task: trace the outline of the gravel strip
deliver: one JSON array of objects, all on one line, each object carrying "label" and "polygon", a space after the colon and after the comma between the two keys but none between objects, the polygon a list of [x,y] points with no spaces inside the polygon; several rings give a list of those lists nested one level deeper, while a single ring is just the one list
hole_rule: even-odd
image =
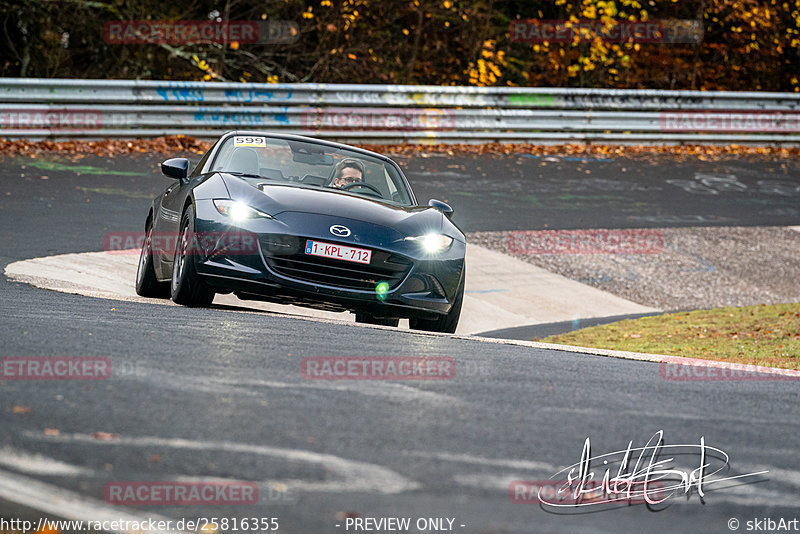
[{"label": "gravel strip", "polygon": [[637,250],[647,253],[607,253],[615,247],[606,245],[604,253],[538,253],[544,250],[553,251],[555,234],[561,234],[561,249],[581,250],[581,238],[587,236],[594,243],[615,243],[606,232],[624,232],[615,230],[545,231],[528,235],[517,232],[476,232],[468,234],[468,242],[502,252],[564,276],[641,304],[665,310],[707,309],[717,307],[800,302],[800,232],[784,227],[692,227],[641,230],[652,240],[655,235],[659,241],[647,241],[652,246],[641,246]]}]

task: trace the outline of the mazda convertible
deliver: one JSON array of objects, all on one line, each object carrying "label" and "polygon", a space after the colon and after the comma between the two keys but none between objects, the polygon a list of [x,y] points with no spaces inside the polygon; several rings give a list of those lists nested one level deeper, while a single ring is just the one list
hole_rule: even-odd
[{"label": "mazda convertible", "polygon": [[400,167],[386,156],[347,145],[300,136],[260,132],[229,132],[220,137],[191,171],[188,158],[172,158],[161,164],[162,173],[173,182],[151,204],[145,220],[145,232],[136,279],[136,293],[146,297],[170,297],[178,304],[196,307],[210,306],[216,293],[234,293],[238,298],[296,305],[331,311],[353,311],[357,322],[396,326],[400,318],[408,318],[412,329],[452,333],[456,329],[462,306],[465,283],[465,236],[452,221],[453,209],[442,201],[430,200],[427,205],[419,205]]}]

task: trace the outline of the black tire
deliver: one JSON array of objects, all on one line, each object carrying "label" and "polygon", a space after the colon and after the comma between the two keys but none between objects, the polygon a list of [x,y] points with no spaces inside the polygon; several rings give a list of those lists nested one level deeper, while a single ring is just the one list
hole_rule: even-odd
[{"label": "black tire", "polygon": [[442,315],[435,319],[430,319],[409,318],[409,325],[411,329],[445,333],[455,333],[459,320],[462,307],[465,283],[465,272],[462,276],[462,280],[457,290],[456,296],[450,310],[446,315]]},{"label": "black tire", "polygon": [[395,317],[383,318],[385,317],[376,317],[368,313],[364,312],[356,312],[355,317],[355,321],[358,323],[387,326],[397,327],[399,323],[399,318]]},{"label": "black tire", "polygon": [[184,212],[181,221],[180,230],[176,246],[176,250],[174,258],[171,285],[171,297],[173,301],[179,304],[192,307],[209,307],[216,292],[197,274],[195,262],[195,252],[187,252],[189,236],[194,236],[194,211],[193,206],[189,205]]},{"label": "black tire", "polygon": [[152,248],[152,223],[148,222],[144,241],[141,249],[135,284],[135,289],[137,294],[144,297],[159,298],[170,298],[170,286],[169,282],[159,282],[155,275]]}]

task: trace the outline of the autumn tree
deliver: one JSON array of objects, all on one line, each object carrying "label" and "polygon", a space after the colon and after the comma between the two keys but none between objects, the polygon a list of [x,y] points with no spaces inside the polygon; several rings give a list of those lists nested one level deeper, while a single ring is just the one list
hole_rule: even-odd
[{"label": "autumn tree", "polygon": [[[0,6],[0,17],[4,30],[0,70],[1,76],[165,79],[218,81],[430,84],[447,85],[588,87],[800,91],[800,0],[699,0],[690,3],[673,0],[316,0],[177,0],[167,3],[150,0],[8,0]],[[108,21],[189,20],[291,22],[298,35],[291,43],[246,43],[237,41],[208,43],[113,44],[104,38],[103,29]],[[557,21],[569,29],[570,38],[519,40],[509,29],[524,21]],[[617,27],[641,22],[659,23],[666,33],[681,30],[685,35],[658,39],[608,38]]]}]

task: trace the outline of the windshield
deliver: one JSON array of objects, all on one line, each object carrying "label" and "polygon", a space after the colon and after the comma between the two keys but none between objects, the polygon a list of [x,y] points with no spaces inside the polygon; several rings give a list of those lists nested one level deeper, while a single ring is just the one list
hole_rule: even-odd
[{"label": "windshield", "polygon": [[304,187],[315,187],[335,189],[352,194],[404,206],[412,205],[411,196],[406,184],[395,167],[379,159],[353,151],[311,142],[251,135],[236,135],[224,140],[210,170],[235,174],[249,181],[266,184],[273,182]]}]

